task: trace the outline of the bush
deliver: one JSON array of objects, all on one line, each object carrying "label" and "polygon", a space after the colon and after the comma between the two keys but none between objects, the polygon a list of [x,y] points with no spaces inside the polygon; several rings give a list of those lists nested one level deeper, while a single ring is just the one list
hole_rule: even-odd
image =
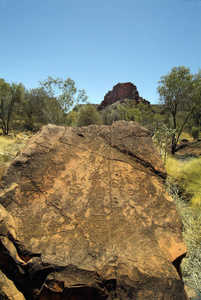
[{"label": "bush", "polygon": [[102,120],[101,116],[98,112],[96,106],[91,104],[88,104],[84,105],[80,108],[77,122],[77,126],[86,126],[94,124],[100,125],[102,124]]},{"label": "bush", "polygon": [[160,153],[163,158],[164,163],[166,163],[166,162],[168,151],[172,142],[172,137],[175,132],[175,130],[167,127],[164,123],[163,125],[158,126],[158,129],[156,129],[154,135],[153,139]]},{"label": "bush", "polygon": [[192,205],[193,206],[200,205],[201,203],[201,158],[198,158],[192,159],[188,161],[179,161],[175,159],[171,158],[168,158],[166,164],[167,173],[170,175],[170,180],[172,184],[176,184],[183,193],[184,196],[189,200]]},{"label": "bush", "polygon": [[192,127],[191,134],[193,136],[194,140],[198,139],[199,137],[199,128],[197,127]]}]

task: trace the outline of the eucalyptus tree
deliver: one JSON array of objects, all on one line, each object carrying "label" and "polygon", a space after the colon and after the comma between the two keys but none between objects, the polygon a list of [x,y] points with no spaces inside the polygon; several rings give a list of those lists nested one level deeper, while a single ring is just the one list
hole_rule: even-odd
[{"label": "eucalyptus tree", "polygon": [[22,100],[23,96],[24,88],[22,84],[18,84],[5,82],[5,80],[4,79],[0,79],[0,116],[1,128],[4,135],[8,135],[10,128],[10,123],[12,115],[13,115],[14,109],[17,103],[18,103]]},{"label": "eucalyptus tree", "polygon": [[70,78],[66,78],[68,79],[64,80],[61,78],[54,78],[50,76],[48,76],[46,80],[40,82],[40,84],[48,94],[49,98],[55,98],[59,103],[63,112],[65,113],[69,113],[75,106],[81,103],[85,103],[87,99],[87,97],[86,92],[82,89],[83,90],[78,89],[75,85],[75,81],[74,81]]},{"label": "eucalyptus tree", "polygon": [[50,97],[46,91],[43,87],[33,89],[25,91],[24,99],[23,100],[18,111],[18,115],[20,115],[22,121],[26,128],[30,130],[34,130],[41,126],[41,125],[45,125],[49,123],[56,125],[63,125],[65,122],[65,115],[63,110],[59,102],[54,97]]},{"label": "eucalyptus tree", "polygon": [[200,73],[194,75],[190,73],[190,69],[184,66],[173,67],[167,75],[163,75],[158,83],[159,84],[157,90],[160,96],[159,100],[165,107],[166,113],[170,115],[170,128],[174,129],[174,132],[172,136],[172,141],[171,146],[172,154],[174,154],[181,134],[190,117],[196,109],[200,108],[201,102],[201,78]]}]

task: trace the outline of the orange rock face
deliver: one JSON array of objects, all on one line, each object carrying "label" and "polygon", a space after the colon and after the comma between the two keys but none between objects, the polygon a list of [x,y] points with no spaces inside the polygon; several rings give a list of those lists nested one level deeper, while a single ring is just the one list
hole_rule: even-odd
[{"label": "orange rock face", "polygon": [[149,131],[135,123],[121,121],[109,126],[91,126],[79,128],[70,128],[48,125],[35,135],[17,156],[1,182],[0,215],[0,242],[0,267],[7,276],[12,279],[19,290],[29,299],[157,299],[183,299],[187,299],[178,271],[180,262],[187,249],[182,239],[180,221],[174,203],[165,191],[164,184],[166,173],[158,152],[153,143]]},{"label": "orange rock face", "polygon": [[139,94],[135,85],[130,82],[126,82],[128,83],[119,83],[113,87],[112,91],[110,91],[105,95],[104,99],[101,103],[98,108],[100,110],[107,106],[119,101],[126,99],[131,99],[135,100],[136,104],[138,104],[140,102],[148,104],[150,104],[148,101],[139,96]]}]

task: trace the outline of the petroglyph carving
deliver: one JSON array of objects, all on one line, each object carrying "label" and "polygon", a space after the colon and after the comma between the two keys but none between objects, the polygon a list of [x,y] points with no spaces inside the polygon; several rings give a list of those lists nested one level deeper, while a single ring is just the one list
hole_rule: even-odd
[{"label": "petroglyph carving", "polygon": [[[4,269],[14,282],[18,282],[21,289],[28,299],[32,299],[37,295],[38,299],[51,299],[58,296],[63,299],[89,299],[154,299],[154,297],[170,299],[175,294],[178,299],[186,300],[181,280],[172,262],[185,253],[186,248],[182,241],[180,222],[174,205],[162,188],[166,174],[158,152],[153,144],[149,131],[135,123],[122,121],[114,123],[110,126],[91,126],[79,128],[73,128],[49,125],[42,128],[23,150],[23,153],[29,153],[31,147],[33,154],[30,158],[28,164],[23,163],[24,156],[20,153],[6,173],[1,182],[1,202],[16,221],[16,239],[20,240],[31,253],[41,253],[40,260],[34,258],[26,267],[20,266],[20,272],[16,273],[18,266],[13,259],[13,272],[10,272],[11,261],[9,256],[5,266],[5,254],[0,252],[0,260]],[[52,150],[47,152],[38,144],[45,145],[50,144]],[[15,183],[16,189],[8,188]],[[37,284],[33,281],[37,277]]]}]

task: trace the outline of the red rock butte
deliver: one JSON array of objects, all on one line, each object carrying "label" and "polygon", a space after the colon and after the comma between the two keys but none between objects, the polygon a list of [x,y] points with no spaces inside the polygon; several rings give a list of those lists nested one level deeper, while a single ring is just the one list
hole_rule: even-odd
[{"label": "red rock butte", "polygon": [[119,83],[113,87],[112,91],[110,91],[105,95],[104,99],[101,103],[98,108],[99,111],[107,106],[112,104],[118,101],[123,101],[121,100],[127,99],[131,100],[131,99],[135,100],[136,104],[141,103],[147,104],[150,105],[150,102],[146,100],[139,96],[139,92],[137,91],[137,87],[132,83],[130,82],[126,82],[128,83]]}]

